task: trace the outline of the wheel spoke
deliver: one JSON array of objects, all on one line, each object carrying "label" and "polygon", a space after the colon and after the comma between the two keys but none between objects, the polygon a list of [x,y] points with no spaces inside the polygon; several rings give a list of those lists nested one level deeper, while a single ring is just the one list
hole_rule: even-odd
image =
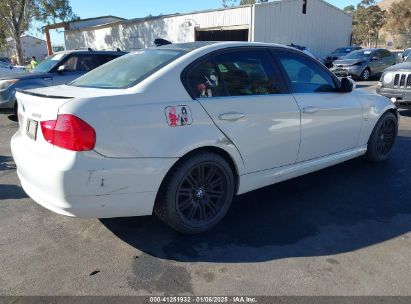
[{"label": "wheel spoke", "polygon": [[193,205],[192,199],[190,198],[189,198],[184,201],[179,203],[179,207],[181,211],[184,211],[185,210],[192,205]]},{"label": "wheel spoke", "polygon": [[187,196],[191,197],[192,191],[192,189],[188,188],[180,188],[179,192],[178,193],[179,196]]},{"label": "wheel spoke", "polygon": [[212,201],[211,199],[207,198],[207,201],[206,206],[211,210],[212,214],[215,214],[216,213],[218,209],[217,208],[217,204]]},{"label": "wheel spoke", "polygon": [[194,188],[195,187],[196,187],[198,182],[197,181],[192,175],[192,173],[191,173],[187,175],[186,180],[190,185],[190,186]]},{"label": "wheel spoke", "polygon": [[187,216],[188,221],[189,220],[192,220],[196,214],[197,212],[197,205],[196,207],[193,203],[191,206],[191,208]]},{"label": "wheel spoke", "polygon": [[205,182],[210,182],[213,178],[215,175],[217,171],[218,170],[214,167],[211,167],[209,170],[209,171],[205,179]]},{"label": "wheel spoke", "polygon": [[219,176],[218,178],[209,183],[211,189],[213,189],[220,185],[224,182],[224,180],[223,176]]},{"label": "wheel spoke", "polygon": [[224,194],[224,191],[220,190],[222,191],[218,190],[208,190],[207,193],[209,195],[215,195],[220,196]]},{"label": "wheel spoke", "polygon": [[200,220],[205,220],[207,217],[205,207],[205,205],[203,201],[201,202],[200,203],[198,209],[199,207],[199,216]]},{"label": "wheel spoke", "polygon": [[198,181],[200,181],[200,183],[204,182],[205,178],[205,167],[206,166],[202,165],[198,167]]}]

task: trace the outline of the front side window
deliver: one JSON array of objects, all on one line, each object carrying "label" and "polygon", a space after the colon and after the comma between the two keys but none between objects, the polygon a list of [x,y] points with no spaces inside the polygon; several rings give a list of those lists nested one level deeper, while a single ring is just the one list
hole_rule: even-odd
[{"label": "front side window", "polygon": [[309,93],[332,92],[336,92],[336,87],[332,76],[322,67],[311,60],[299,55],[291,53],[281,53],[276,56],[283,67],[292,85],[293,91],[295,93]]},{"label": "front side window", "polygon": [[265,95],[282,93],[282,89],[279,72],[273,70],[272,61],[267,54],[265,50],[240,50],[242,51],[229,52],[215,56],[216,63],[229,95],[232,96],[255,95]]},{"label": "front side window", "polygon": [[88,72],[92,70],[109,61],[102,55],[85,55],[81,54],[83,55],[74,55],[67,59],[67,61],[63,64],[65,68],[64,71],[69,72]]},{"label": "front side window", "polygon": [[113,89],[125,88],[134,85],[143,80],[150,75],[185,54],[186,51],[170,49],[144,49],[118,58],[93,70],[74,81],[70,85],[74,86]]},{"label": "front side window", "polygon": [[54,55],[48,57],[38,65],[31,71],[34,73],[46,73],[51,71],[66,55],[63,52],[62,54],[58,54]]}]

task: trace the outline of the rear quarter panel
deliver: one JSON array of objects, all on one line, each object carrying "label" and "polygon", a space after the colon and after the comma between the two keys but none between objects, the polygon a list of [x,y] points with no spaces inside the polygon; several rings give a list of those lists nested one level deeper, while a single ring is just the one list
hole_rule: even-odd
[{"label": "rear quarter panel", "polygon": [[[97,97],[90,99],[77,99],[63,106],[58,114],[72,113],[89,123],[96,131],[96,144],[95,151],[106,157],[115,158],[179,158],[196,149],[204,147],[215,147],[220,148],[229,153],[237,167],[239,175],[243,174],[244,168],[243,161],[237,149],[215,125],[200,104],[187,95],[183,98],[172,98],[172,91],[169,98],[161,97],[164,92],[158,94],[148,93],[133,93],[124,95]],[[171,106],[185,106],[189,108],[192,116],[192,125],[173,127],[168,125],[166,114],[166,108]]]}]

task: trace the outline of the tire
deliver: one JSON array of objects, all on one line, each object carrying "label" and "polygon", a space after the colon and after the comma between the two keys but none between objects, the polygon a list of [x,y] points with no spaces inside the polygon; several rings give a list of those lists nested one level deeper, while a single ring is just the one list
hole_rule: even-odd
[{"label": "tire", "polygon": [[359,78],[361,79],[359,80],[366,81],[370,80],[371,76],[371,72],[369,68],[367,67],[361,74]]},{"label": "tire", "polygon": [[17,101],[15,101],[14,108],[14,113],[16,116],[18,120],[18,105]]},{"label": "tire", "polygon": [[388,159],[396,140],[398,133],[398,121],[397,116],[390,112],[386,112],[380,119],[377,123],[371,135],[370,139],[368,143],[368,148],[365,156],[369,161],[376,162],[380,162],[384,161]]},{"label": "tire", "polygon": [[210,229],[219,223],[227,213],[233,199],[235,186],[234,176],[229,164],[220,156],[214,153],[204,151],[192,155],[185,159],[183,159],[172,168],[166,177],[159,191],[154,209],[155,214],[163,221],[177,231],[186,234],[195,234],[202,233]]}]

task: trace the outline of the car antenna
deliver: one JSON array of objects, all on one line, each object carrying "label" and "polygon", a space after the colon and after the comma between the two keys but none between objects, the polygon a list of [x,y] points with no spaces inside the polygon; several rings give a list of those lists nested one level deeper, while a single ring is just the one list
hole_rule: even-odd
[{"label": "car antenna", "polygon": [[173,44],[169,41],[164,39],[158,38],[154,40],[154,43],[156,47],[159,47],[164,45],[168,45]]}]

